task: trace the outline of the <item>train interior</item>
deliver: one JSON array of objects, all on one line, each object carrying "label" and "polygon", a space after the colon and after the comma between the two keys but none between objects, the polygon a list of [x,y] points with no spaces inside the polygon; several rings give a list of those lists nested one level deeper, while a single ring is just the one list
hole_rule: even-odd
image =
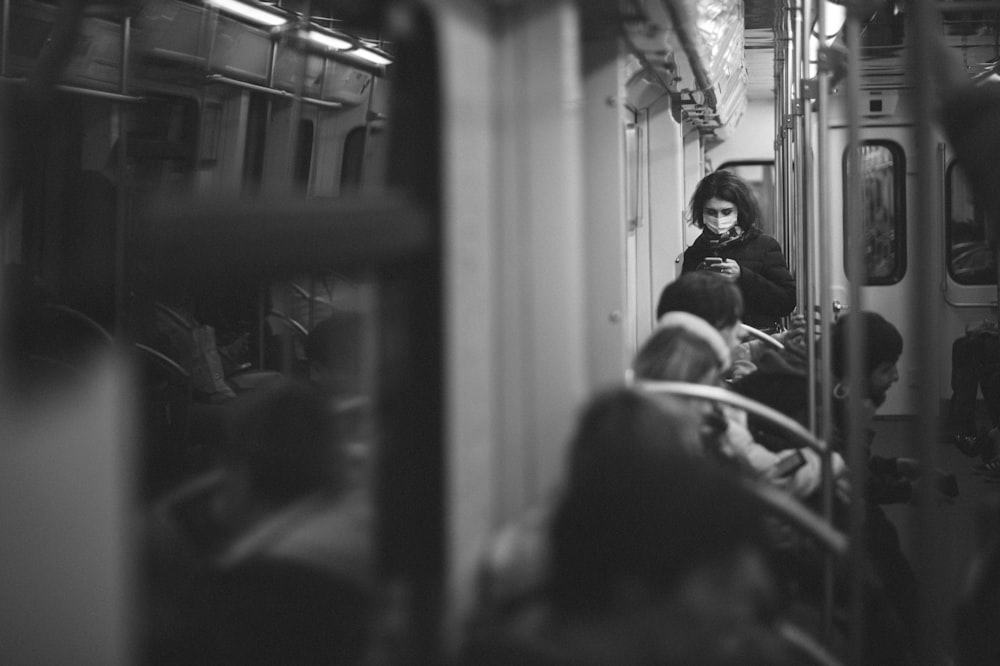
[{"label": "train interior", "polygon": [[[833,383],[822,342],[841,313],[873,310],[895,324],[904,341],[896,381],[872,422],[877,455],[922,459],[922,474],[949,477],[957,492],[885,509],[921,579],[916,663],[978,663],[963,646],[956,613],[971,598],[1000,598],[996,574],[1000,448],[986,452],[999,410],[997,221],[958,161],[960,152],[926,100],[934,68],[909,46],[924,29],[977,91],[1000,84],[1000,5],[992,1],[934,3],[931,20],[911,3],[738,0],[377,1],[349,0],[4,0],[0,68],[0,336],[0,572],[0,661],[7,663],[461,663],[469,620],[480,602],[484,555],[502,529],[564,489],[575,423],[593,396],[622,387],[636,354],[656,330],[659,293],[681,275],[684,252],[700,234],[687,208],[702,177],[721,168],[741,176],[759,200],[763,232],[778,240],[798,285],[795,313],[817,316],[808,331],[810,387]],[[858,579],[858,524],[834,529],[831,516],[761,490],[759,500],[802,530]],[[838,643],[827,606],[812,630],[783,635],[804,664],[860,664],[861,619],[848,619]],[[830,465],[829,389],[815,389],[802,427],[761,410]],[[337,453],[265,447],[298,438],[320,393]],[[667,386],[666,392],[727,405],[727,394]],[[982,385],[957,383],[960,354]],[[863,486],[862,465],[850,465],[852,486]],[[997,609],[985,604],[981,621],[998,620]]]}]

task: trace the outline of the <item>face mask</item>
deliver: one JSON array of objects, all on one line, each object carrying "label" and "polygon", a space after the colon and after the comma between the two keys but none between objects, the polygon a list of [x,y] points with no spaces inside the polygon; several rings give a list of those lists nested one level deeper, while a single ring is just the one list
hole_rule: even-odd
[{"label": "face mask", "polygon": [[708,215],[703,215],[703,222],[708,229],[717,234],[723,234],[731,229],[738,222],[738,212],[734,211],[733,213],[716,218]]}]

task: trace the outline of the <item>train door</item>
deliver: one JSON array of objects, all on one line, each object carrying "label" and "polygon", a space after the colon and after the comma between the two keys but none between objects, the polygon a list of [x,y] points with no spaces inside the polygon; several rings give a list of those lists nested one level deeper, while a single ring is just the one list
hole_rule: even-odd
[{"label": "train door", "polygon": [[[830,195],[829,222],[840,230],[830,251],[833,280],[831,287],[833,300],[851,309],[863,309],[879,312],[902,332],[905,341],[916,302],[911,284],[914,270],[923,270],[910,262],[916,230],[909,229],[907,210],[913,210],[916,178],[913,165],[915,145],[912,128],[908,126],[869,126],[862,128],[860,153],[862,193],[846,193],[848,154],[846,127],[834,127],[830,134],[830,169],[837,187]],[[900,380],[880,410],[883,415],[915,414],[918,381],[912,347],[905,344],[898,365]],[[848,275],[847,252],[860,251],[859,246],[864,248],[864,274],[856,278],[862,283],[860,304],[848,303],[848,281],[856,277]],[[848,196],[862,199],[862,238],[851,238],[845,218]]]}]

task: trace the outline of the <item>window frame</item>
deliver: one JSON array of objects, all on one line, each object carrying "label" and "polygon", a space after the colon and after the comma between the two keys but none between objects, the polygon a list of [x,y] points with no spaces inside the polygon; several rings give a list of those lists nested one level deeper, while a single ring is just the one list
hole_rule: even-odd
[{"label": "window frame", "polygon": [[[959,170],[961,166],[956,159],[951,159],[947,165],[944,172],[945,207],[944,226],[944,250],[945,266],[948,278],[956,284],[965,287],[994,287],[998,285],[996,266],[991,274],[991,280],[985,281],[969,281],[956,273],[953,261],[953,228],[952,207],[954,194],[952,185],[954,176],[958,175],[965,181],[967,189],[971,191],[965,178]],[[986,212],[973,200],[974,219],[982,218],[985,235],[984,241],[989,249],[990,244],[988,236]]]},{"label": "window frame", "polygon": [[[902,146],[895,141],[884,139],[864,139],[859,142],[859,148],[870,147],[882,147],[887,149],[892,157],[892,187],[891,200],[893,204],[894,217],[892,224],[894,234],[893,249],[895,256],[895,264],[890,274],[885,276],[872,276],[869,263],[870,253],[866,247],[865,258],[866,270],[861,284],[865,286],[889,286],[897,284],[905,277],[908,263],[907,238],[908,220],[906,202],[906,154]],[[844,149],[842,157],[843,237],[843,267],[845,275],[851,280],[856,279],[850,268],[850,256],[851,246],[849,242],[850,228],[847,217],[850,209],[849,194],[848,190],[849,176],[848,172],[850,151],[854,147],[849,145]],[[866,207],[868,191],[866,187],[861,204]],[[869,226],[866,224],[863,230],[867,239]]]}]

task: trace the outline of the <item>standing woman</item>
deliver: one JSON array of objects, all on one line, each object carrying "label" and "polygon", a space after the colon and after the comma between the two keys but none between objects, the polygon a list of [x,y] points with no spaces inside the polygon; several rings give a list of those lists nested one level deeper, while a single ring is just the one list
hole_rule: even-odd
[{"label": "standing woman", "polygon": [[705,176],[698,185],[690,203],[691,223],[703,230],[699,237],[685,250],[682,273],[698,270],[710,270],[730,278],[741,288],[745,307],[743,321],[750,326],[770,332],[778,330],[780,318],[789,315],[796,305],[796,282],[790,272],[781,247],[775,239],[761,231],[759,222],[760,212],[755,196],[744,181],[730,171],[720,170]]}]

